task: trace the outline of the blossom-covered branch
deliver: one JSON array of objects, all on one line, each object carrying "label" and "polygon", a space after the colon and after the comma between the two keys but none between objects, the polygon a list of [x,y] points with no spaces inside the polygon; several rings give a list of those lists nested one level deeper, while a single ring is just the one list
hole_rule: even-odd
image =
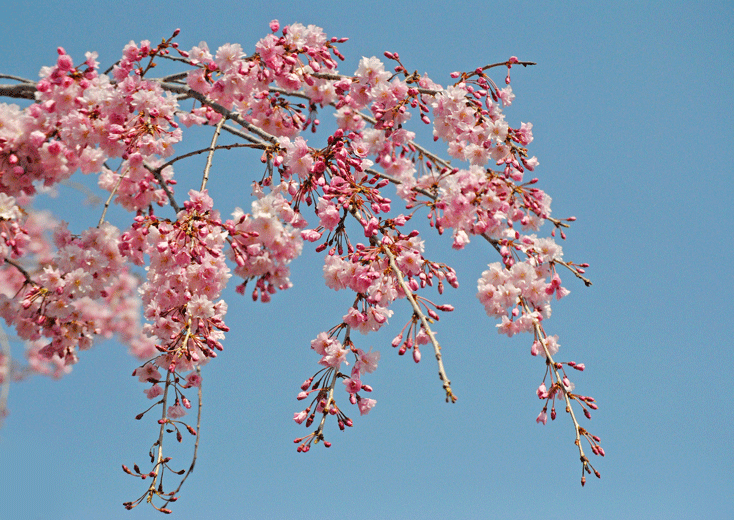
[{"label": "blossom-covered branch", "polygon": [[[555,237],[575,219],[551,217],[551,198],[538,187],[538,178],[524,179],[540,165],[528,148],[533,139],[531,123],[511,126],[502,110],[514,102],[510,74],[513,67],[534,65],[514,58],[453,75],[445,88],[424,74],[409,72],[396,52],[384,52],[392,71],[378,57],[362,58],[354,75],[338,72],[344,38],[327,38],[319,27],[274,22],[249,56],[238,44],[225,44],[212,53],[204,42],[184,52],[175,41],[178,31],[155,46],[146,41],[129,43],[116,63],[102,74],[94,52],[79,65],[59,47],[56,65],[42,69],[39,82],[3,75],[15,84],[0,86],[0,95],[33,101],[25,107],[0,103],[0,314],[28,345],[28,360],[34,371],[62,375],[97,338],[117,334],[143,363],[134,372],[152,403],[138,418],[155,409],[160,413],[149,469],[123,467],[128,474],[152,481],[141,497],[125,504],[129,509],[146,500],[165,513],[191,470],[174,470],[163,448],[169,432],[181,442],[183,429],[198,437],[201,405],[201,367],[224,349],[226,303],[220,295],[232,276],[238,278],[237,291],[265,303],[291,286],[289,266],[308,243],[324,256],[323,277],[328,288],[353,292],[353,303],[328,331],[317,332],[310,346],[319,356],[317,371],[303,383],[297,398],[308,403],[293,419],[316,429],[295,441],[301,453],[326,440],[327,419],[332,416],[341,430],[354,424],[340,400],[342,383],[349,402],[364,416],[377,405],[364,378],[376,370],[381,352],[361,347],[354,331],[366,335],[385,326],[398,305],[411,310],[410,318],[392,342],[400,356],[410,350],[415,363],[421,361],[421,346],[431,343],[447,401],[456,402],[435,330],[440,313],[454,310],[449,303],[434,303],[428,293],[434,288],[443,299],[445,284],[458,287],[458,275],[450,266],[428,258],[426,240],[413,226],[413,219],[423,215],[438,234],[450,233],[454,250],[461,250],[477,235],[488,241],[489,268],[479,278],[477,296],[501,334],[534,333],[531,354],[543,357],[550,388],[542,384],[537,395],[546,402],[537,422],[546,423],[548,404],[562,398],[572,423],[584,473],[598,474],[583,451],[581,439],[589,441],[592,453],[604,455],[598,439],[579,424],[572,406],[580,407],[588,418],[596,405],[593,398],[576,394],[563,366],[583,370],[583,364],[554,362],[558,341],[544,332],[552,301],[568,294],[555,267],[561,265],[589,286],[584,265],[565,260]],[[75,234],[31,206],[38,191],[64,181],[77,171],[97,175],[97,184],[110,194],[97,227]],[[232,183],[218,167],[214,156],[238,148],[256,149],[266,172],[252,182],[253,202],[222,219],[207,187]],[[190,157],[207,153],[201,183],[191,187],[183,204],[178,203],[176,169],[188,168]],[[184,132],[195,126],[213,128],[210,147],[181,151]],[[319,113],[333,110],[337,128],[316,145],[305,136],[319,131]],[[114,203],[130,213],[122,231],[105,220],[107,207]],[[184,421],[192,404],[185,393],[198,387],[199,413],[196,429]],[[444,147],[418,144],[413,115]],[[159,78],[149,77],[163,59],[184,70]],[[166,471],[184,476],[174,491],[162,484]],[[502,89],[488,75],[499,68],[506,72]],[[145,267],[145,282],[135,277],[136,266]],[[554,226],[549,236],[540,234],[545,221]],[[220,145],[220,133],[236,141]],[[140,305],[146,324],[137,322]],[[3,354],[0,369],[11,363]]]}]

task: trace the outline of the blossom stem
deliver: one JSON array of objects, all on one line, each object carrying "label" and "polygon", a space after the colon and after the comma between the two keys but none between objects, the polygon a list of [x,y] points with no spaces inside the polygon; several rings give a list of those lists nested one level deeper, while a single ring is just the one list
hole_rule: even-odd
[{"label": "blossom stem", "polygon": [[[202,406],[202,381],[200,377],[198,388],[197,427],[196,425],[196,437],[191,464],[186,473],[180,481],[178,487],[171,493],[171,497],[175,497],[180,490],[190,474],[193,472],[197,459],[200,436],[200,430]],[[196,371],[200,376],[201,371],[199,366],[194,367]],[[170,499],[164,503],[163,507],[165,507],[172,501]]]},{"label": "blossom stem", "polygon": [[413,309],[415,313],[421,321],[422,326],[429,338],[433,347],[439,370],[439,377],[443,383],[443,387],[446,393],[446,402],[455,402],[457,398],[452,391],[448,377],[445,371],[441,352],[441,348],[434,334],[429,325],[428,320],[422,311],[411,291],[404,280],[401,272],[397,265],[395,257],[388,247],[383,247],[383,250],[388,257],[390,266]]},{"label": "blossom stem", "polygon": [[171,380],[173,373],[170,369],[167,372],[162,401],[162,413],[159,431],[159,437],[157,441],[157,451],[156,462],[154,469],[155,475],[152,480],[148,490],[148,502],[151,502],[153,495],[157,495],[156,484],[163,476],[164,465],[163,460],[163,440],[165,429],[167,422],[167,397],[169,389],[172,383]]},{"label": "blossom stem", "polygon": [[[566,388],[562,383],[562,378],[554,361],[545,343],[545,334],[537,320],[533,320],[533,324],[536,334],[543,349],[547,364],[554,374],[563,394],[566,405],[566,411],[569,413],[575,428],[575,443],[579,451],[580,459],[583,465],[583,470],[589,466],[589,462],[588,458],[585,454],[580,439],[580,431],[581,427],[577,420],[571,404],[571,400],[569,397],[569,393]],[[531,312],[525,300],[521,298],[520,301],[525,312],[530,316]]]}]

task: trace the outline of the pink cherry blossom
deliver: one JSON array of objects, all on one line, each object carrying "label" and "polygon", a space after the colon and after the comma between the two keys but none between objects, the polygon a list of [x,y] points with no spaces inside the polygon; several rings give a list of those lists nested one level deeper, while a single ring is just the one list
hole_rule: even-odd
[{"label": "pink cherry blossom", "polygon": [[367,415],[371,409],[375,406],[376,402],[375,400],[367,398],[362,398],[358,401],[358,405],[361,415]]}]

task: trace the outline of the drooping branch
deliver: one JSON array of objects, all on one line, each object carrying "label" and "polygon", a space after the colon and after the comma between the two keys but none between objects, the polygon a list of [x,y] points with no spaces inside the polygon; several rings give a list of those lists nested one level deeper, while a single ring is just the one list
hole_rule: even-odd
[{"label": "drooping branch", "polygon": [[457,398],[451,388],[450,383],[443,364],[443,360],[441,352],[441,348],[430,326],[427,318],[418,304],[415,299],[412,292],[403,278],[402,273],[397,265],[395,257],[388,245],[384,245],[382,249],[388,258],[390,266],[397,279],[399,284],[411,305],[415,314],[419,319],[423,328],[428,336],[432,344],[439,371],[439,377],[442,382],[446,395],[446,402],[456,402]]}]

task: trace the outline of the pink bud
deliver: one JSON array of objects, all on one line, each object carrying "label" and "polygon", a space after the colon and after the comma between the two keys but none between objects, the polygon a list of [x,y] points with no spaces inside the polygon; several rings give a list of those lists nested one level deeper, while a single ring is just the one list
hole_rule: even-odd
[{"label": "pink bud", "polygon": [[416,363],[419,363],[421,359],[421,354],[419,350],[416,345],[416,348],[413,349],[413,358]]}]

